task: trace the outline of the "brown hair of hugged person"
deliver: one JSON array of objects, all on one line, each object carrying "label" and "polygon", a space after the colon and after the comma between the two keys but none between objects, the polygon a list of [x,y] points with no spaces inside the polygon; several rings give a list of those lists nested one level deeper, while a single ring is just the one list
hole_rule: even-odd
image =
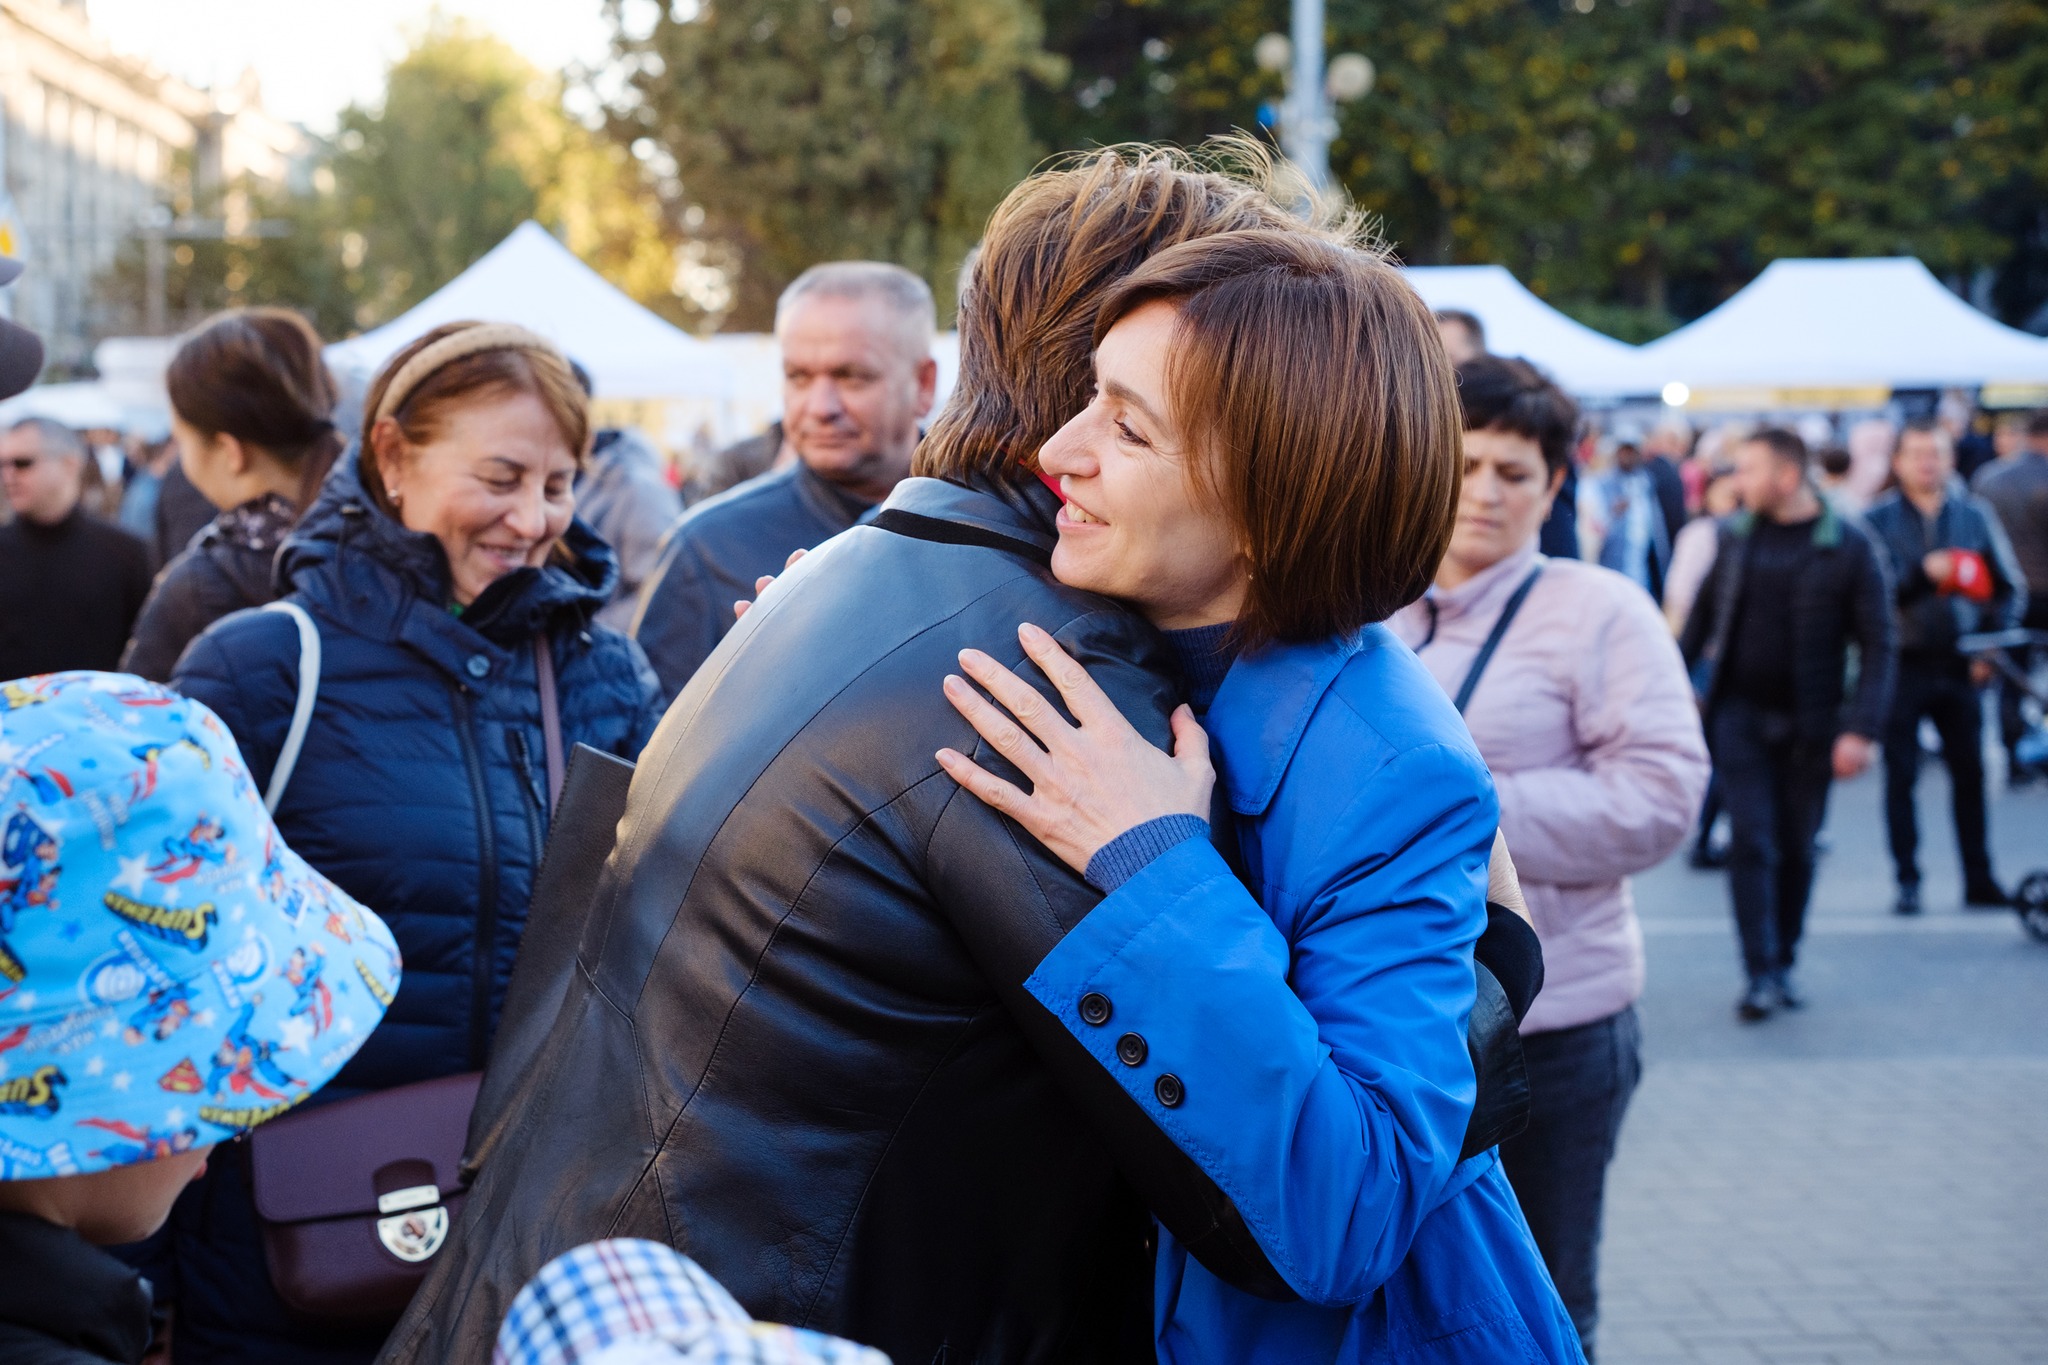
[{"label": "brown hair of hugged person", "polygon": [[1324,640],[1381,620],[1420,595],[1431,580],[1452,532],[1462,476],[1462,413],[1453,372],[1430,310],[1381,253],[1296,232],[1260,230],[1222,234],[1171,247],[1150,259],[1110,293],[1095,324],[1097,342],[1121,318],[1151,302],[1167,302],[1179,316],[1167,363],[1167,394],[1198,491],[1214,499],[1242,539],[1251,579],[1235,631],[1243,645]]},{"label": "brown hair of hugged person", "polygon": [[1285,206],[1313,203],[1304,184],[1253,140],[1215,138],[1196,152],[1142,145],[1112,147],[1065,158],[1017,185],[993,212],[961,293],[958,321],[960,372],[951,396],[914,455],[912,473],[958,480],[1018,463],[1034,468],[1038,447],[1088,403],[1097,313],[1109,290],[1152,255],[1174,244],[1233,230],[1267,228],[1332,241],[1352,240],[1361,230],[1358,216],[1318,203],[1302,217]]}]

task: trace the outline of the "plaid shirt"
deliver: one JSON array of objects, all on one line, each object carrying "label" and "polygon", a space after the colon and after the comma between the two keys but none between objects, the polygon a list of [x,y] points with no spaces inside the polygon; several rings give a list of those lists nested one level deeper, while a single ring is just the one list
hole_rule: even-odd
[{"label": "plaid shirt", "polygon": [[497,1338],[492,1365],[890,1365],[882,1353],[819,1333],[754,1322],[727,1291],[693,1261],[658,1243],[619,1238],[581,1246],[552,1260],[516,1297]]}]

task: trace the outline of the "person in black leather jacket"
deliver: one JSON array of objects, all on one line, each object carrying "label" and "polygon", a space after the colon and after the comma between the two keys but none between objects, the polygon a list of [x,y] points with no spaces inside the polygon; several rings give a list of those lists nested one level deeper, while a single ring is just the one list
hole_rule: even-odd
[{"label": "person in black leather jacket", "polygon": [[215,621],[238,610],[266,604],[280,595],[273,577],[275,556],[342,446],[331,417],[339,394],[312,327],[297,314],[278,308],[228,312],[207,323],[180,346],[165,374],[180,467],[212,504],[225,509],[159,572],[121,659],[120,669],[159,682],[167,681],[185,647]]},{"label": "person in black leather jacket", "polygon": [[756,1315],[877,1345],[900,1362],[1150,1361],[1148,1205],[1213,1269],[1255,1292],[1291,1297],[1228,1202],[1021,987],[1032,966],[1100,899],[1082,878],[944,777],[934,751],[974,739],[933,685],[969,644],[1023,667],[1014,626],[1036,620],[1086,664],[1141,731],[1160,743],[1180,686],[1155,631],[1119,604],[1059,585],[1047,569],[1058,499],[1031,474],[1028,455],[1085,401],[1094,314],[1108,287],[1152,252],[1179,240],[1250,225],[1307,229],[1256,187],[1161,153],[1108,153],[1025,181],[996,212],[962,307],[963,384],[882,513],[816,550],[765,595],[692,679],[645,750],[559,1017],[469,1195],[460,1225],[381,1359],[480,1362],[513,1293],[554,1254],[594,1236],[645,1236],[686,1250]]}]

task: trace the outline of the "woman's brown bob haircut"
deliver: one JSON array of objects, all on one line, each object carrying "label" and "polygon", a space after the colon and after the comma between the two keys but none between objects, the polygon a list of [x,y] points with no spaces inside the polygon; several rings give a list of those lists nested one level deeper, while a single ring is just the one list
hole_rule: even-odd
[{"label": "woman's brown bob haircut", "polygon": [[961,293],[958,320],[960,372],[953,394],[915,453],[913,473],[957,480],[1019,464],[1034,465],[1038,448],[1089,401],[1096,316],[1108,290],[1155,253],[1177,243],[1239,229],[1268,228],[1341,241],[1357,234],[1357,217],[1319,208],[1306,220],[1282,206],[1312,202],[1304,184],[1259,144],[1246,138],[1217,138],[1197,152],[1141,145],[1115,147],[1065,158],[1017,185],[994,211]]},{"label": "woman's brown bob haircut", "polygon": [[[553,354],[517,349],[495,349],[464,356],[434,370],[413,389],[391,416],[408,445],[419,446],[432,442],[453,410],[522,392],[539,398],[581,470],[587,456],[590,438],[589,399],[568,364]],[[411,358],[440,339],[484,324],[466,321],[439,325],[394,354],[378,372],[364,399],[365,418],[380,411],[387,388]],[[373,502],[388,515],[394,511],[387,494],[372,429],[365,429],[361,444],[360,479]]]},{"label": "woman's brown bob haircut", "polygon": [[1189,242],[1161,252],[1110,293],[1096,324],[1097,343],[1119,319],[1152,302],[1167,302],[1179,315],[1165,376],[1167,401],[1198,490],[1215,500],[1240,535],[1252,577],[1236,634],[1246,648],[1272,641],[1309,642],[1342,635],[1386,617],[1419,596],[1432,579],[1451,536],[1461,477],[1461,424],[1458,391],[1430,309],[1378,253],[1290,232],[1244,231]]}]

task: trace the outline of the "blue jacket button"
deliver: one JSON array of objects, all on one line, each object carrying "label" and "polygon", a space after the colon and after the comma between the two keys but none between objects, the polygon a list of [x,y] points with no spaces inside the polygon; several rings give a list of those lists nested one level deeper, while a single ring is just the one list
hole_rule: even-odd
[{"label": "blue jacket button", "polygon": [[1125,1065],[1135,1067],[1143,1063],[1148,1055],[1148,1045],[1141,1035],[1132,1032],[1122,1035],[1116,1045],[1116,1056]]},{"label": "blue jacket button", "polygon": [[1184,1087],[1179,1078],[1171,1073],[1164,1073],[1158,1077],[1154,1088],[1156,1097],[1163,1106],[1169,1108],[1179,1107],[1185,1096]]},{"label": "blue jacket button", "polygon": [[486,656],[479,654],[474,654],[468,660],[466,666],[467,671],[472,678],[481,679],[490,672],[490,663]]},{"label": "blue jacket button", "polygon": [[1083,1021],[1091,1025],[1099,1026],[1107,1022],[1112,1012],[1112,1007],[1106,996],[1096,992],[1090,992],[1081,997],[1079,1004],[1079,1013]]}]

